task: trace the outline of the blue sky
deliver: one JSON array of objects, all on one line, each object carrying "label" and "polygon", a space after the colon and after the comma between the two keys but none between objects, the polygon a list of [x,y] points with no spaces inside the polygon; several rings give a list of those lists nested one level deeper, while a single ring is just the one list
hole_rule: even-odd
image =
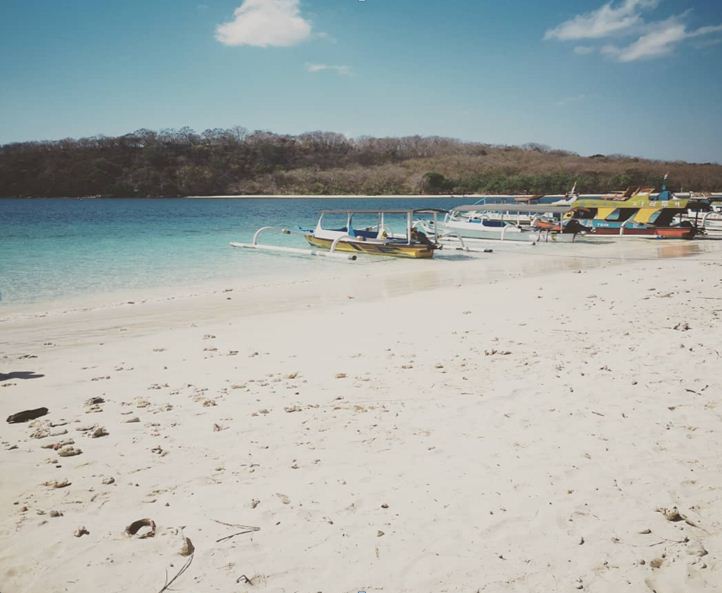
[{"label": "blue sky", "polygon": [[156,129],[189,126],[198,130],[235,125],[289,134],[321,129],[351,135],[440,135],[500,144],[535,142],[585,153],[621,153],[656,158],[722,162],[722,2],[716,0],[506,0],[107,0],[1,0],[0,5],[0,142],[125,133],[140,128]]}]

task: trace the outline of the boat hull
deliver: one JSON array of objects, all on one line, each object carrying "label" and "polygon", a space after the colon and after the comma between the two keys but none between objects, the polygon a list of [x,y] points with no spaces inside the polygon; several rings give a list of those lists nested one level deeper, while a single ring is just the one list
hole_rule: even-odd
[{"label": "boat hull", "polygon": [[[336,244],[335,251],[352,253],[414,259],[429,259],[433,257],[434,249],[433,245],[417,244],[408,245],[402,244],[369,242],[365,241],[339,240]],[[330,249],[334,241],[330,239],[320,238],[310,234],[306,234],[305,237],[308,243],[315,247],[328,250]]]},{"label": "boat hull", "polygon": [[460,237],[463,239],[477,239],[532,242],[539,239],[539,233],[533,231],[519,230],[516,229],[507,231],[502,228],[485,228],[482,224],[466,223],[459,223],[455,224],[443,223],[438,223],[438,233],[440,237],[448,237],[453,238]]},{"label": "boat hull", "polygon": [[591,235],[623,238],[626,237],[637,237],[635,236],[671,239],[693,239],[697,232],[694,227],[661,227],[639,228],[624,228],[622,232],[620,228],[594,226],[587,231]]}]

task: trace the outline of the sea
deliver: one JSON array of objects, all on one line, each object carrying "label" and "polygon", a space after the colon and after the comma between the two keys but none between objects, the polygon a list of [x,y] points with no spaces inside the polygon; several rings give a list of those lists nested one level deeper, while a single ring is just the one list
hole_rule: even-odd
[{"label": "sea", "polygon": [[[196,199],[182,198],[135,199],[67,198],[0,199],[0,306],[56,301],[61,299],[122,292],[131,289],[186,287],[230,279],[247,278],[251,279],[321,270],[334,265],[328,258],[291,257],[231,248],[230,241],[250,242],[256,230],[263,226],[283,227],[294,231],[314,227],[321,209],[342,209],[447,208],[470,201],[459,197],[408,199],[362,197],[358,198],[273,198],[245,199],[211,198]],[[263,235],[262,242],[306,248],[302,233],[287,235],[273,232]],[[390,219],[392,228],[403,224],[400,219]]]}]

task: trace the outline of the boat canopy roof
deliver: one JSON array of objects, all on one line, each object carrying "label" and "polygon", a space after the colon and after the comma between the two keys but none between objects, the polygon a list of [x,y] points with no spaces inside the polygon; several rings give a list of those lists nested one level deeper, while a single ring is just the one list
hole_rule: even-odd
[{"label": "boat canopy roof", "polygon": [[374,214],[402,214],[406,215],[411,214],[422,214],[445,213],[449,210],[438,208],[403,209],[354,209],[350,208],[345,209],[321,210],[321,214]]},{"label": "boat canopy roof", "polygon": [[455,207],[451,210],[458,212],[498,212],[529,213],[566,213],[570,208],[570,206],[562,205],[558,206],[550,205],[534,204],[528,205],[499,203],[497,204],[464,205]]}]

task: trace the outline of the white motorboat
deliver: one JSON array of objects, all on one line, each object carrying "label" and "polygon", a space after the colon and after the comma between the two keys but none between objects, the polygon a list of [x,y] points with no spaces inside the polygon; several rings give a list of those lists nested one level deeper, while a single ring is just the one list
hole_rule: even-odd
[{"label": "white motorboat", "polygon": [[560,206],[533,204],[522,205],[518,204],[474,204],[458,206],[450,210],[442,220],[438,221],[421,220],[416,222],[416,227],[428,234],[443,239],[476,239],[531,242],[548,241],[573,241],[577,234],[571,230],[573,225],[568,232],[560,217],[569,210],[569,206]]}]

